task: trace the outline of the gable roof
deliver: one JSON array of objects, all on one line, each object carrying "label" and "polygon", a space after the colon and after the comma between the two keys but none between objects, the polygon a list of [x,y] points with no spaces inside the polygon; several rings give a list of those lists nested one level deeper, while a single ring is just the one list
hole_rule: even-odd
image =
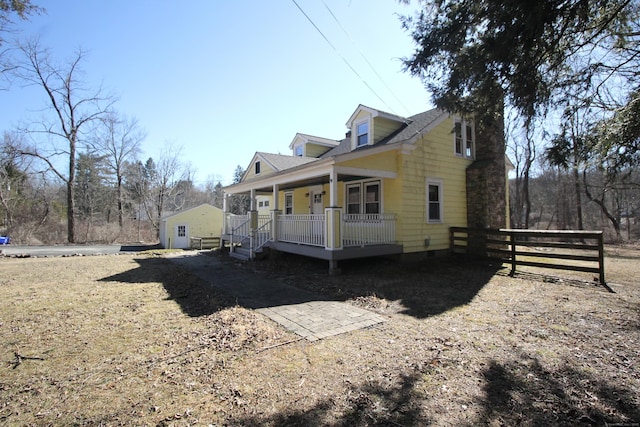
[{"label": "gable roof", "polygon": [[402,123],[406,121],[406,118],[379,110],[359,104],[359,105],[350,117],[346,124],[347,128],[351,128],[353,122],[360,112],[364,111],[368,113],[373,117],[381,117]]},{"label": "gable roof", "polygon": [[317,158],[310,157],[296,156],[277,154],[268,153],[264,152],[258,152],[257,155],[272,166],[274,170],[279,171],[287,169],[308,163],[317,160]]},{"label": "gable roof", "polygon": [[310,143],[330,147],[334,147],[338,145],[340,141],[330,139],[311,135],[301,133],[297,133],[289,146],[290,149],[293,149],[294,144],[299,140],[300,140],[306,143]]},{"label": "gable roof", "polygon": [[170,212],[163,214],[160,220],[165,221],[170,218],[180,215],[183,215],[189,212],[202,209],[214,210],[223,211],[219,208],[214,206],[208,203],[203,203],[203,204],[184,210],[179,211],[175,212]]},{"label": "gable roof", "polygon": [[338,146],[324,154],[319,158],[325,158],[356,151],[364,150],[380,146],[406,142],[411,143],[415,142],[420,136],[429,131],[449,115],[443,110],[435,108],[412,116],[404,120],[404,125],[394,132],[375,144],[359,147],[354,150],[351,149],[351,142],[349,138],[343,139]]}]

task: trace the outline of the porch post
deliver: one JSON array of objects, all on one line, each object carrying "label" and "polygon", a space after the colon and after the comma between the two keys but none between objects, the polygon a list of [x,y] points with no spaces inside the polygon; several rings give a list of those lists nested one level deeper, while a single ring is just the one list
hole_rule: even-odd
[{"label": "porch post", "polygon": [[[249,224],[250,246],[250,259],[254,260],[255,256],[255,250],[256,231],[258,227],[258,211],[253,209],[248,212],[249,220]],[[253,194],[253,189],[252,192]],[[256,199],[251,199],[254,200]]]},{"label": "porch post", "polygon": [[251,211],[255,211],[256,209],[256,191],[255,189],[251,189],[250,194],[250,209]]},{"label": "porch post", "polygon": [[273,210],[279,210],[279,184],[274,184],[273,187]]},{"label": "porch post", "polygon": [[338,207],[329,207],[325,209],[325,249],[333,251],[343,249],[342,236],[342,208]]},{"label": "porch post", "polygon": [[338,207],[338,176],[336,170],[332,169],[329,176],[329,181],[330,203],[330,207]]},{"label": "porch post", "polygon": [[273,241],[277,241],[278,239],[278,222],[281,211],[276,209],[275,209],[271,211],[271,240]]},{"label": "porch post", "polygon": [[228,203],[229,194],[225,192],[224,194],[223,192],[223,227],[222,225],[223,230],[223,234],[227,234],[228,230],[227,225],[228,227],[228,207],[229,201]]}]

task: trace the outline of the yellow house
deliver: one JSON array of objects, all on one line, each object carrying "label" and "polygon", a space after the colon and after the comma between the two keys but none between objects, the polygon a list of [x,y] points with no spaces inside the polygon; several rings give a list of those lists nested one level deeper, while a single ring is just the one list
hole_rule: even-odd
[{"label": "yellow house", "polygon": [[[331,270],[336,269],[338,260],[379,255],[448,252],[450,226],[504,228],[507,224],[507,175],[501,122],[490,131],[478,132],[473,122],[435,108],[407,118],[359,105],[346,123],[347,131],[345,138],[339,141],[298,133],[290,144],[291,156],[258,152],[253,157],[240,183],[225,187],[225,208],[228,196],[235,194],[250,194],[251,208],[246,215],[237,216],[226,213],[222,239],[231,243],[231,253],[238,257],[252,258],[264,245],[279,251],[296,253],[328,260]],[[271,203],[268,215],[256,206],[257,200],[267,200]]]},{"label": "yellow house", "polygon": [[224,215],[222,210],[209,204],[203,204],[196,207],[180,212],[163,217],[160,221],[160,245],[164,248],[178,248],[185,249],[190,247],[190,241],[192,237],[220,237],[222,232]]}]

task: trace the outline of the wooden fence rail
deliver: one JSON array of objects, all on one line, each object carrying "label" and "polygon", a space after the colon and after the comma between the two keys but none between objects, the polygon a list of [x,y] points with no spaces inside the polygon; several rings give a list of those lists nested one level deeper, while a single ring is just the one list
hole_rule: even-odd
[{"label": "wooden fence rail", "polygon": [[206,249],[210,249],[215,248],[220,246],[220,237],[190,237],[191,245],[191,249],[199,249],[201,250]]},{"label": "wooden fence rail", "polygon": [[[501,229],[475,229],[459,227],[450,227],[450,247],[452,253],[459,253],[472,254],[500,259],[511,264],[511,275],[515,274],[518,265],[594,273],[599,274],[599,283],[612,292],[614,291],[605,283],[603,233],[599,231],[574,231],[560,230],[556,231]],[[529,247],[563,249],[565,253],[525,251],[521,249]],[[584,264],[578,265],[561,261],[577,261]],[[549,259],[554,262],[545,261]]]}]

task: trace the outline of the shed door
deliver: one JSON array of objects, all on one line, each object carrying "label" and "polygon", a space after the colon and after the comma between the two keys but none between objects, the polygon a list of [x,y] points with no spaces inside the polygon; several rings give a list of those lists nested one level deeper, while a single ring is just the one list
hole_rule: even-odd
[{"label": "shed door", "polygon": [[175,224],[174,240],[174,244],[172,246],[175,248],[180,248],[185,249],[189,247],[188,224]]}]

